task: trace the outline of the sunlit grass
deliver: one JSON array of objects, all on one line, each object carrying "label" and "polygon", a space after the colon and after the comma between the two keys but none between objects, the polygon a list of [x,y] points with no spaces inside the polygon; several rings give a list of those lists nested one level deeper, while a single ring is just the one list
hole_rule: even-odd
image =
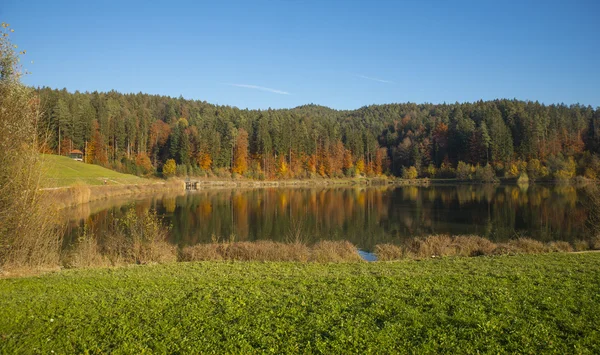
[{"label": "sunlit grass", "polygon": [[269,352],[284,353],[600,353],[600,253],[555,254],[414,260],[386,263],[203,262],[137,266],[116,269],[72,270],[38,277],[0,280],[0,349],[6,353],[239,353]]},{"label": "sunlit grass", "polygon": [[88,185],[103,185],[105,180],[108,185],[145,183],[149,180],[128,174],[124,174],[96,165],[76,161],[67,157],[55,155],[48,155],[44,154],[42,160],[43,164],[44,180],[46,187],[54,187],[71,186],[79,184]]}]

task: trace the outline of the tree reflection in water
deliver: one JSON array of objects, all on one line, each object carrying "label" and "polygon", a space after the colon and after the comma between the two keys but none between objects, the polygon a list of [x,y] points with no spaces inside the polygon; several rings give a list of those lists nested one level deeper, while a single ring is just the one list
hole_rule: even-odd
[{"label": "tree reflection in water", "polygon": [[586,238],[585,223],[588,215],[586,190],[565,186],[550,186],[536,185],[524,186],[459,185],[455,186],[404,187],[279,188],[208,190],[172,196],[144,199],[92,213],[90,208],[84,209],[91,214],[69,224],[67,244],[76,234],[77,227],[85,223],[100,231],[132,205],[140,211],[155,208],[172,227],[172,241],[182,246],[211,242],[215,237],[242,241],[271,240],[286,242],[292,237],[310,243],[321,239],[336,240],[346,239],[364,250],[370,250],[378,243],[400,243],[406,238],[436,234],[476,234],[498,242],[519,236],[525,236],[545,242],[555,240],[573,241]]}]

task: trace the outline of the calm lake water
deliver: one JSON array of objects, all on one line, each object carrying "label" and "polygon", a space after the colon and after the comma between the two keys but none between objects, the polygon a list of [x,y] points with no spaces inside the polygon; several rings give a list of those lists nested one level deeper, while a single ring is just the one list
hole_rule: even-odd
[{"label": "calm lake water", "polygon": [[320,239],[349,240],[360,248],[369,251],[378,243],[400,243],[407,238],[441,233],[450,234],[476,234],[494,241],[504,241],[521,235],[543,241],[561,240],[572,241],[586,238],[585,222],[589,213],[585,191],[571,186],[531,186],[527,188],[512,186],[461,185],[457,186],[405,187],[275,188],[209,190],[128,200],[115,200],[81,206],[68,212],[70,221],[65,244],[73,241],[84,222],[99,232],[130,208],[140,210],[155,209],[172,228],[172,242],[184,246],[220,240],[253,241],[260,240],[293,241],[297,236],[309,243]]}]

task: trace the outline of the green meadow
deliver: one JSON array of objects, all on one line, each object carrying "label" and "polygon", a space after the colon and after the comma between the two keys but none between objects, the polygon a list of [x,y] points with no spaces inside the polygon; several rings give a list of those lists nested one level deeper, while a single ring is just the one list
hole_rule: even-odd
[{"label": "green meadow", "polygon": [[87,164],[79,162],[64,156],[52,155],[44,154],[42,161],[43,165],[42,168],[45,187],[63,187],[77,185],[103,185],[105,180],[108,185],[139,184],[148,183],[148,180],[133,175],[120,173],[94,164]]},{"label": "green meadow", "polygon": [[550,254],[464,258],[438,258],[419,261],[328,263],[262,262],[202,262],[136,266],[120,268],[67,270],[35,277],[0,280],[0,349],[2,353],[323,353],[331,354],[380,353],[600,353],[600,253],[554,253]]}]

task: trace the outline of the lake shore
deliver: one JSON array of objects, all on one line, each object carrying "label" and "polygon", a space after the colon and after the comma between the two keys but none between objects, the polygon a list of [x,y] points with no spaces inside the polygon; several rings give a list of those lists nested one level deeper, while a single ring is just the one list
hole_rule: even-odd
[{"label": "lake shore", "polygon": [[0,280],[0,308],[5,316],[0,318],[0,334],[5,352],[33,349],[41,353],[128,352],[185,352],[368,353],[507,352],[543,353],[600,352],[600,335],[597,331],[600,311],[597,295],[600,261],[600,253],[554,254],[413,260],[379,263],[216,262],[195,262],[159,265],[133,266],[115,269],[72,270],[35,277]]},{"label": "lake shore", "polygon": [[[55,187],[41,189],[45,194],[57,202],[56,207],[61,208],[70,207],[100,200],[104,200],[117,197],[122,198],[127,196],[136,197],[149,195],[164,192],[186,192],[186,179],[174,178],[168,180],[148,179],[141,179],[142,183],[130,184],[112,184],[100,185],[78,184],[71,186]],[[385,186],[389,185],[400,186],[427,186],[431,183],[429,179],[404,180],[400,179],[376,178],[336,179],[277,180],[246,180],[242,179],[234,180],[198,178],[190,178],[190,180],[198,182],[197,190],[252,188],[291,187],[324,187],[347,186]]]}]

